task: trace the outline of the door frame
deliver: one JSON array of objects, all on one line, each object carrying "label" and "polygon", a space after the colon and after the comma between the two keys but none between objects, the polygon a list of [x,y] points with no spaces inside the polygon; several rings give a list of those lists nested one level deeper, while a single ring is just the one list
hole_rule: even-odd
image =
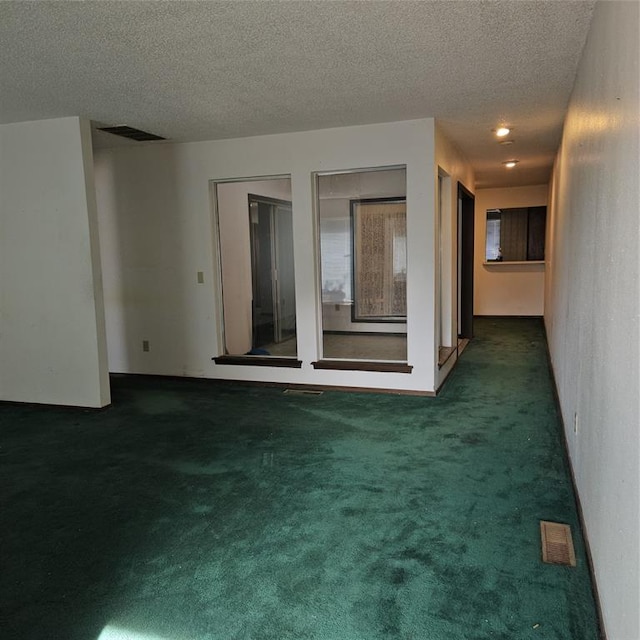
[{"label": "door frame", "polygon": [[287,209],[291,214],[292,210],[292,202],[275,198],[250,193],[248,194],[249,234],[252,278],[252,289],[253,293],[252,306],[252,348],[256,347],[255,289],[257,285],[258,266],[255,262],[255,239],[253,226],[251,204],[264,204],[270,206],[269,217],[269,236],[271,263],[270,275],[273,316],[273,342],[278,343],[282,340],[281,317],[282,313],[280,296],[279,267],[278,259],[279,251],[277,228],[277,215],[278,208]]},{"label": "door frame", "polygon": [[475,220],[475,195],[458,180],[457,199],[458,230],[457,237],[457,263],[458,267],[457,280],[457,297],[458,301],[457,320],[457,332],[458,338],[473,339],[474,299],[474,248],[475,236],[474,232]]}]

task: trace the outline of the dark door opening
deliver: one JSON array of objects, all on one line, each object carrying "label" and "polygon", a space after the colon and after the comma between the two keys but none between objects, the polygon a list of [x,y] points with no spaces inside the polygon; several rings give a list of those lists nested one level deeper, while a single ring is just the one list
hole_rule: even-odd
[{"label": "dark door opening", "polygon": [[469,339],[473,338],[474,262],[474,195],[460,183],[458,183],[458,314],[458,338]]},{"label": "dark door opening", "polygon": [[295,336],[295,292],[293,264],[293,243],[291,203],[249,194],[251,259],[252,269],[252,321],[253,327],[252,348],[262,348],[269,345],[278,344]]}]

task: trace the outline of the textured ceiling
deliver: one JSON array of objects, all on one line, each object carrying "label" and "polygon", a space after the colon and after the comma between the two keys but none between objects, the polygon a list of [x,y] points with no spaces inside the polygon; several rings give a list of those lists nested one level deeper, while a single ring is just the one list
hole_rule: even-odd
[{"label": "textured ceiling", "polygon": [[[336,2],[311,0],[302,2],[0,2],[0,123],[75,115],[81,115],[103,124],[127,124],[179,141],[227,138],[435,116],[445,132],[463,151],[476,169],[478,187],[533,184],[547,181],[593,8],[594,1],[520,0]],[[499,146],[490,131],[502,122],[513,125],[513,146]],[[508,172],[499,163],[513,156],[521,161],[516,169]],[[98,145],[121,144],[113,135],[97,134]]]}]

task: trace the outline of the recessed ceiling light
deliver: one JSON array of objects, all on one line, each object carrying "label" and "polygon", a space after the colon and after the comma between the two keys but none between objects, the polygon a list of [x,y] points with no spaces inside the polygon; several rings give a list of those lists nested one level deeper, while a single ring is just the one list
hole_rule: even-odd
[{"label": "recessed ceiling light", "polygon": [[512,139],[506,139],[508,140],[503,140],[499,141],[499,144],[504,145],[509,145],[514,144],[515,141]]},{"label": "recessed ceiling light", "polygon": [[509,160],[511,161],[506,161],[502,163],[506,168],[510,169],[515,167],[519,161],[517,160]]},{"label": "recessed ceiling light", "polygon": [[505,127],[499,127],[496,131],[496,136],[501,137],[507,136],[511,131],[509,128]]}]

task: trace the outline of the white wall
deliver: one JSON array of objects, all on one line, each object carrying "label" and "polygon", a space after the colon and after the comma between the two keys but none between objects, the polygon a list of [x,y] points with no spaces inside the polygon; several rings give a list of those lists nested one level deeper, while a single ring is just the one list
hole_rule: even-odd
[{"label": "white wall", "polygon": [[480,189],[476,192],[475,213],[474,274],[474,315],[520,316],[542,316],[544,311],[544,298],[545,264],[520,264],[516,265],[504,263],[485,265],[486,221],[486,213],[488,209],[539,206],[547,206],[548,192],[548,185],[531,186],[508,188]]},{"label": "white wall", "polygon": [[[472,167],[460,150],[436,127],[436,146],[433,178],[434,184],[438,185],[438,175],[443,176],[442,211],[442,219],[434,218],[434,227],[432,241],[435,256],[441,251],[441,259],[434,258],[436,266],[434,289],[435,287],[434,324],[440,323],[442,345],[438,344],[437,332],[434,333],[431,348],[436,365],[433,373],[439,387],[455,364],[457,354],[452,355],[442,368],[437,367],[437,356],[439,346],[455,346],[457,339],[457,317],[458,311],[457,288],[457,262],[458,182],[473,193],[475,182],[475,177]],[[434,189],[434,209],[438,212],[437,189]]]},{"label": "white wall", "polygon": [[[640,636],[639,603],[640,560],[639,419],[640,380],[639,375],[639,254],[640,217],[639,178],[639,65],[638,26],[640,19],[638,3],[598,2],[570,103],[552,182],[552,214],[548,234],[547,290],[545,316],[551,354],[572,463],[585,520],[608,640],[638,640]],[[578,417],[577,432],[573,420]]]},{"label": "white wall", "polygon": [[[114,371],[197,376],[219,378],[430,391],[434,390],[433,333],[433,194],[434,120],[421,120],[220,141],[179,144],[161,144],[105,150],[96,153],[96,181],[103,262],[110,370]],[[414,366],[412,374],[314,370],[310,363],[318,359],[321,324],[316,221],[311,177],[313,172],[400,165],[407,166],[408,282],[408,363]],[[293,211],[298,342],[298,356],[303,362],[302,369],[215,365],[210,358],[224,353],[220,330],[220,305],[216,303],[219,273],[213,251],[214,240],[209,189],[209,181],[271,175],[291,175]],[[205,284],[197,284],[197,271],[205,271]],[[142,352],[142,340],[149,340],[150,352]]]},{"label": "white wall", "polygon": [[99,407],[109,404],[110,398],[104,325],[90,130],[88,122],[75,118],[0,125],[0,400]]}]

